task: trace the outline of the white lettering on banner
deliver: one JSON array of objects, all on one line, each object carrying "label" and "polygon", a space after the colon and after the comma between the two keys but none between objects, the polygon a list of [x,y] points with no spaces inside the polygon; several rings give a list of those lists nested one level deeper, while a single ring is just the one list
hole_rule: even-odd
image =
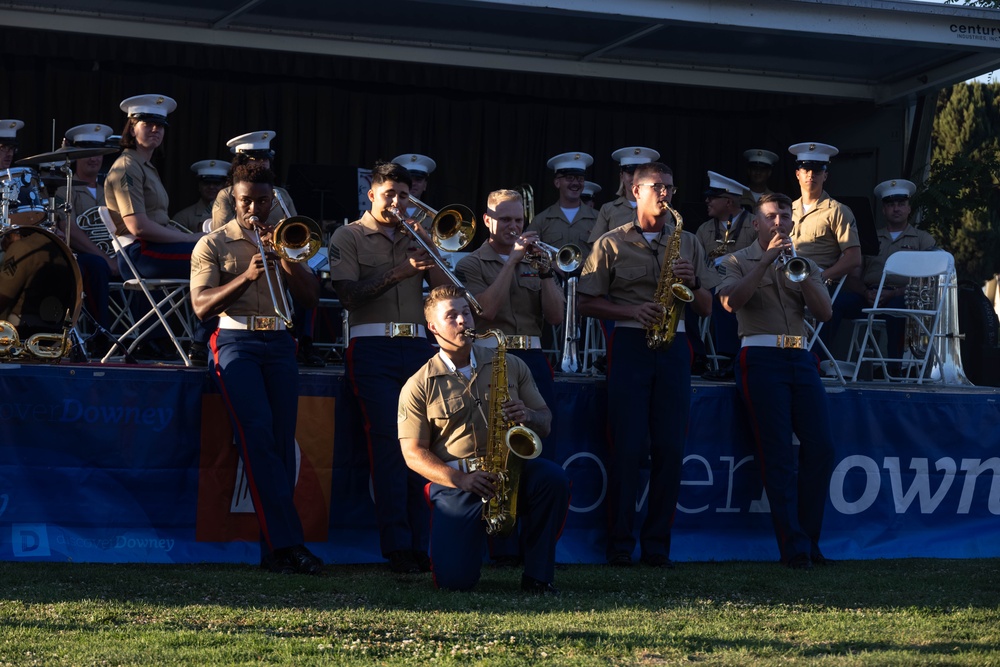
[{"label": "white lettering on banner", "polygon": [[[729,456],[724,456],[720,457],[720,461],[727,461],[729,465],[726,504],[724,507],[716,508],[715,512],[739,512],[741,509],[732,506],[733,479],[735,471],[740,467],[754,459],[753,455],[748,455],[735,464],[735,457]],[[755,503],[759,505],[759,501],[751,504],[750,512],[759,511],[755,509]],[[768,507],[763,511],[770,511]]]},{"label": "white lettering on banner", "polygon": [[[970,509],[977,479],[984,472],[991,472],[992,476],[987,509],[993,515],[1000,515],[1000,458],[990,458],[984,462],[979,459],[963,459],[959,467],[951,457],[944,457],[935,462],[935,469],[940,473],[941,481],[936,491],[932,493],[930,484],[929,461],[925,458],[912,458],[908,467],[914,471],[913,480],[907,490],[903,489],[899,457],[884,457],[883,466],[888,472],[895,511],[900,514],[905,513],[916,497],[921,514],[933,514],[951,489],[959,468],[966,473],[956,513],[967,514]],[[856,455],[844,458],[833,472],[830,485],[830,495],[833,506],[840,513],[849,515],[858,514],[867,510],[874,504],[881,490],[882,476],[877,462],[868,456]],[[865,474],[865,486],[859,497],[852,501],[845,497],[845,481],[852,468],[860,468]]]},{"label": "white lettering on banner", "polygon": [[896,513],[904,514],[915,497],[919,497],[920,513],[925,514],[932,514],[952,485],[957,467],[955,461],[949,457],[939,459],[935,464],[935,469],[945,473],[936,492],[932,496],[930,489],[930,478],[928,474],[928,459],[924,458],[911,459],[910,469],[915,471],[914,478],[908,490],[903,493],[899,457],[885,457],[883,467],[888,471]]},{"label": "white lettering on banner", "polygon": [[[690,461],[695,461],[699,463],[704,467],[706,474],[705,479],[691,480],[681,480],[681,486],[712,486],[714,483],[714,478],[711,466],[706,458],[698,455],[688,455],[683,459],[682,466],[686,464]],[[686,513],[698,513],[703,512],[709,509],[709,505],[707,504],[699,508],[690,509],[686,508],[678,501],[676,508],[678,511]],[[730,477],[729,494],[731,497],[731,479]]]},{"label": "white lettering on banner", "polygon": [[967,473],[965,479],[957,512],[959,514],[968,514],[972,503],[972,497],[977,479],[980,474],[988,470],[993,472],[988,500],[988,509],[991,514],[996,515],[1000,514],[1000,458],[992,457],[984,462],[980,459],[962,459],[961,469]]},{"label": "white lettering on banner", "polygon": [[607,490],[608,478],[606,469],[602,461],[594,454],[587,452],[578,452],[567,458],[562,467],[565,471],[569,465],[578,458],[592,459],[596,464],[601,474],[602,479],[601,484],[601,491],[598,498],[591,505],[584,507],[575,507],[571,502],[569,506],[569,510],[574,512],[583,513],[589,512],[597,508],[605,498]]},{"label": "white lettering on banner", "polygon": [[83,537],[71,534],[57,533],[54,541],[61,546],[88,549],[106,550],[111,549],[143,549],[169,552],[175,547],[175,540],[170,538],[161,538],[153,536],[147,537],[132,537],[124,535],[117,535],[101,538]]},{"label": "white lettering on banner", "polygon": [[153,431],[162,432],[171,422],[173,415],[173,408],[151,408],[127,407],[119,405],[85,405],[77,399],[63,399],[63,409],[59,422],[74,422],[99,423],[115,425],[120,424],[133,424],[143,426],[151,426]]}]

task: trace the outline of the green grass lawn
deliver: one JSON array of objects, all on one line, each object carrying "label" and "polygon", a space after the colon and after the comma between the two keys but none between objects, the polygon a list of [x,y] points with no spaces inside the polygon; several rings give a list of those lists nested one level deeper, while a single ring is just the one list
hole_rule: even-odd
[{"label": "green grass lawn", "polygon": [[809,572],[790,571],[772,563],[681,563],[674,571],[572,565],[557,571],[558,598],[531,598],[518,591],[519,571],[487,569],[475,593],[435,592],[428,575],[399,576],[373,565],[329,566],[323,578],[266,574],[250,566],[210,565],[193,566],[0,563],[0,665],[325,665],[329,664],[638,665],[780,665],[808,663],[827,665],[903,665],[926,664],[1000,665],[1000,560],[908,560],[845,562]]}]

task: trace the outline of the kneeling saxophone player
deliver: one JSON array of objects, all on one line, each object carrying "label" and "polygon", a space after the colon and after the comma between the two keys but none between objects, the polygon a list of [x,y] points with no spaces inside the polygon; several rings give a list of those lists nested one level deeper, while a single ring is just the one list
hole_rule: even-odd
[{"label": "kneeling saxophone player", "polygon": [[[488,526],[483,517],[484,502],[494,498],[503,485],[498,471],[482,464],[491,454],[488,443],[503,442],[499,431],[514,423],[544,436],[548,433],[552,416],[540,395],[526,365],[519,359],[481,345],[474,345],[470,334],[474,325],[470,308],[461,289],[450,285],[434,288],[423,304],[428,329],[434,333],[441,350],[407,381],[400,394],[398,408],[398,434],[407,466],[430,481],[426,494],[432,506],[430,553],[436,587],[468,591],[478,582]],[[524,569],[520,587],[528,593],[553,594],[555,547],[569,506],[569,482],[565,471],[555,463],[538,457],[522,460],[519,485],[511,484],[520,493],[515,508],[519,517]],[[507,384],[507,391],[495,389]]]}]

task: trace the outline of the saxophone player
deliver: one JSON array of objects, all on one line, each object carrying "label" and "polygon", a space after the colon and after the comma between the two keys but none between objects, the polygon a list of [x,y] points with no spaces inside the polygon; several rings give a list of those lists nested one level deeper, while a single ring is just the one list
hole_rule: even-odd
[{"label": "saxophone player", "polygon": [[[434,288],[424,302],[424,315],[440,346],[440,350],[406,382],[399,396],[397,422],[400,446],[407,466],[429,481],[425,494],[432,508],[430,551],[435,585],[448,590],[471,590],[479,580],[486,524],[482,517],[484,502],[497,492],[497,474],[476,469],[475,459],[486,456],[485,448],[491,437],[488,415],[501,410],[505,421],[527,427],[544,437],[549,431],[552,416],[538,391],[526,365],[518,357],[506,356],[509,400],[493,406],[494,350],[474,343],[469,334],[475,323],[463,291],[451,284]],[[562,467],[541,457],[523,460],[519,504],[524,562],[521,589],[532,594],[558,594],[553,585],[555,548],[569,505],[569,480]]]},{"label": "saxophone player", "polygon": [[[742,345],[737,361],[737,381],[750,419],[782,563],[793,569],[809,569],[815,564],[828,564],[818,545],[833,463],[833,446],[826,395],[819,373],[816,358],[805,346],[804,310],[807,306],[820,322],[832,317],[831,299],[814,260],[807,260],[810,270],[807,279],[792,283],[777,258],[791,251],[792,200],[784,194],[762,194],[753,224],[759,233],[757,242],[727,257],[719,296],[724,307],[737,315]],[[793,431],[801,443],[796,449],[792,442]]]},{"label": "saxophone player", "polygon": [[[600,237],[587,260],[579,283],[580,313],[616,322],[609,353],[608,399],[610,446],[608,563],[617,566],[631,566],[636,542],[633,532],[640,466],[645,456],[645,444],[649,441],[650,473],[647,516],[641,531],[641,562],[652,567],[669,568],[670,531],[679,489],[685,437],[690,409],[690,376],[691,354],[682,319],[678,324],[672,344],[654,349],[647,346],[647,330],[663,317],[664,307],[654,296],[668,271],[693,294],[692,307],[701,317],[710,313],[712,295],[701,283],[708,277],[704,249],[694,235],[669,222],[675,214],[667,202],[672,193],[669,167],[657,161],[637,166],[632,187],[637,203],[635,220]],[[670,247],[677,247],[676,258],[667,254]]]}]

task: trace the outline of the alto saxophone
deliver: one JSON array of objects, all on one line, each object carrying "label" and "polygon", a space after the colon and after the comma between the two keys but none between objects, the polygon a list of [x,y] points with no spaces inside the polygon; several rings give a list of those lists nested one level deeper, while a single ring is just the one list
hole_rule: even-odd
[{"label": "alto saxophone", "polygon": [[504,415],[503,404],[510,400],[506,356],[506,336],[500,330],[490,330],[480,336],[468,329],[465,335],[475,338],[496,337],[498,345],[492,364],[492,370],[488,420],[488,437],[485,454],[470,462],[469,470],[480,470],[493,473],[497,478],[496,486],[497,492],[492,498],[483,501],[482,515],[488,534],[503,536],[510,534],[516,523],[518,493],[523,460],[535,458],[542,452],[542,444],[539,437],[532,429],[509,422]]},{"label": "alto saxophone", "polygon": [[676,277],[673,272],[673,264],[680,256],[681,237],[683,230],[683,219],[679,213],[663,201],[663,205],[676,219],[676,226],[665,251],[659,281],[652,300],[661,306],[661,312],[654,322],[646,328],[647,345],[651,350],[669,346],[674,339],[678,325],[683,315],[685,304],[694,300],[694,292],[683,284],[682,280]]}]

